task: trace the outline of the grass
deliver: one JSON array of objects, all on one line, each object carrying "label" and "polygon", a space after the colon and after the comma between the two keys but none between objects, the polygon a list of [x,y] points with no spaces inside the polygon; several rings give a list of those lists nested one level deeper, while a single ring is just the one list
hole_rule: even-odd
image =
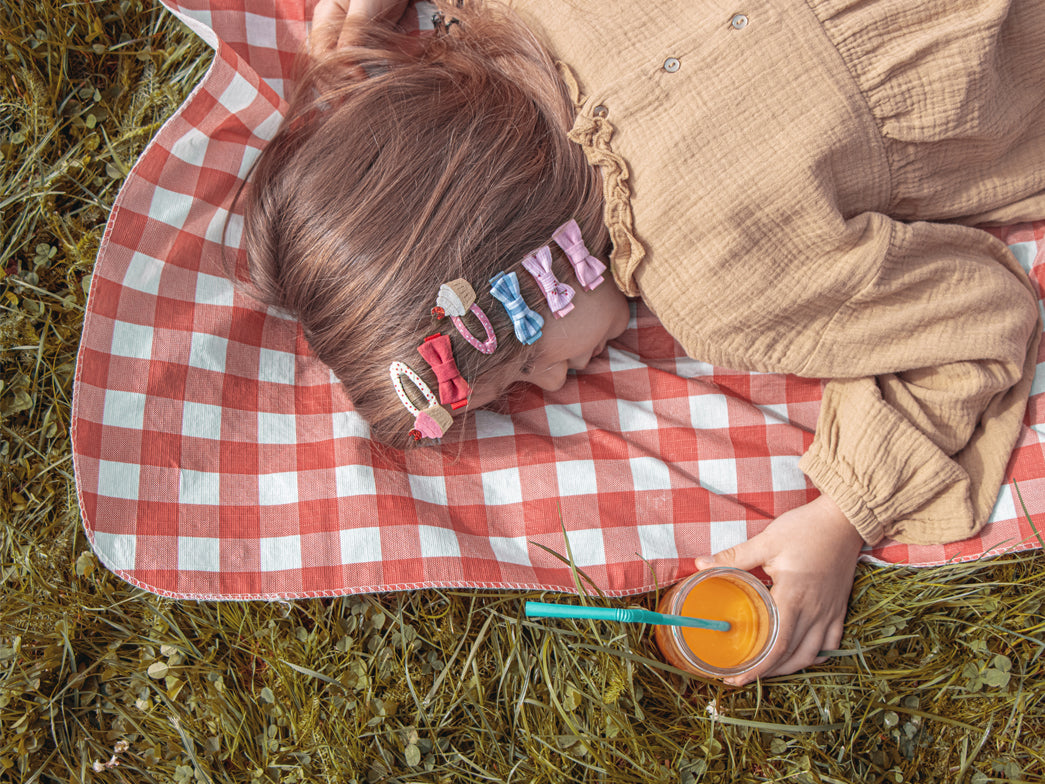
[{"label": "grass", "polygon": [[133,589],[99,566],[84,538],[75,501],[68,434],[72,371],[91,269],[109,207],[132,161],[207,68],[209,52],[164,11],[140,2],[16,2],[0,7],[0,366],[0,781],[5,782],[709,782],[1036,782],[1045,780],[1045,558],[1038,552],[976,564],[916,571],[859,567],[843,651],[822,668],[736,690],[682,676],[659,662],[647,629],[581,621],[530,622],[521,617],[525,593],[432,591],[286,603],[176,603]]}]

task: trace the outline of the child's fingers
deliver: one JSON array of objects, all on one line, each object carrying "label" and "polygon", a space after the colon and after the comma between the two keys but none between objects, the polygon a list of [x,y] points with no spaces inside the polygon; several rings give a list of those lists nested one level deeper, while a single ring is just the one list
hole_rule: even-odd
[{"label": "child's fingers", "polygon": [[767,674],[771,676],[789,674],[803,669],[811,665],[821,663],[827,659],[819,655],[820,651],[833,649],[837,647],[841,637],[842,622],[835,620],[825,624],[818,624],[803,634],[793,651],[779,660]]},{"label": "child's fingers", "polygon": [[[819,652],[824,651],[836,650],[840,646],[843,634],[844,626],[844,618],[832,621]],[[829,657],[818,655],[814,663],[821,664],[827,661]]]},{"label": "child's fingers", "polygon": [[730,567],[747,570],[764,565],[767,559],[767,555],[762,546],[761,534],[746,541],[721,551],[711,556],[705,556],[694,559],[697,571],[713,567]]},{"label": "child's fingers", "polygon": [[327,25],[342,22],[349,9],[352,0],[319,0],[316,4],[313,13],[312,19],[313,25]]},{"label": "child's fingers", "polygon": [[349,9],[350,0],[319,0],[314,9],[312,20],[312,29],[309,36],[311,48],[316,51],[330,50],[336,48],[339,36]]},{"label": "child's fingers", "polygon": [[381,19],[395,23],[401,20],[409,4],[408,0],[320,0],[316,5],[313,16],[313,25],[310,39],[313,50],[318,52],[331,50],[351,45],[359,24]]},{"label": "child's fingers", "polygon": [[778,593],[777,600],[780,624],[780,636],[771,655],[756,671],[745,676],[745,683],[760,677],[789,674],[823,661],[819,651],[836,649],[840,643],[844,631],[845,603],[839,608],[818,603],[814,594],[784,591]]},{"label": "child's fingers", "polygon": [[822,660],[818,653],[822,650],[835,648],[842,635],[842,620],[835,618],[828,620],[802,603],[797,605],[785,600],[778,604],[780,625],[778,639],[769,655],[758,667],[743,675],[726,681],[732,685],[742,686],[761,678],[794,673]]}]

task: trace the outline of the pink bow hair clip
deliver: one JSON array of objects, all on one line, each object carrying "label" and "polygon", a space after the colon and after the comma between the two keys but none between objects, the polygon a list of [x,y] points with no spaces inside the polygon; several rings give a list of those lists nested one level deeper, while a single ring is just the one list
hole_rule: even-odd
[{"label": "pink bow hair clip", "polygon": [[605,281],[602,275],[606,268],[605,264],[590,254],[583,240],[579,226],[575,220],[571,219],[558,228],[553,235],[553,240],[564,252],[572,265],[578,281],[583,288],[590,291]]},{"label": "pink bow hair clip", "polygon": [[552,260],[551,249],[547,246],[543,246],[533,254],[527,256],[522,262],[523,266],[534,278],[545,297],[554,317],[561,318],[575,308],[572,300],[575,295],[574,289],[569,285],[559,282],[551,268]]}]

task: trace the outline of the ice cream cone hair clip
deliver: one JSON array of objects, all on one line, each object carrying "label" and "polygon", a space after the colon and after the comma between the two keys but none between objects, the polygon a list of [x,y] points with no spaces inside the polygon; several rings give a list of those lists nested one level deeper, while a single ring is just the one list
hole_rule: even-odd
[{"label": "ice cream cone hair clip", "polygon": [[[441,285],[438,293],[436,306],[432,310],[432,314],[441,319],[445,316],[449,316],[456,329],[469,344],[484,354],[492,354],[497,348],[497,339],[490,321],[482,310],[476,303],[475,291],[466,280],[460,278]],[[469,330],[461,318],[467,312],[471,312],[486,330],[486,341],[480,341]]]},{"label": "ice cream cone hair clip", "polygon": [[572,219],[555,230],[553,240],[563,250],[570,262],[580,285],[587,290],[592,290],[602,283],[604,279],[602,275],[606,268],[605,264],[590,254],[584,243],[579,226],[575,220]]},{"label": "ice cream cone hair clip", "polygon": [[[415,416],[414,428],[410,431],[416,441],[423,437],[436,439],[441,438],[453,423],[453,419],[450,413],[440,406],[435,396],[427,385],[411,368],[401,361],[394,361],[389,369],[393,385],[401,401],[409,412]],[[423,411],[414,405],[406,393],[402,380],[403,375],[410,380],[429,404]]]},{"label": "ice cream cone hair clip", "polygon": [[575,295],[574,289],[569,285],[559,282],[551,268],[552,260],[551,249],[547,246],[543,246],[539,250],[525,258],[522,263],[523,267],[533,276],[545,297],[554,317],[561,318],[574,309],[572,300]]},{"label": "ice cream cone hair clip", "polygon": [[440,333],[429,336],[417,349],[421,356],[430,366],[438,381],[439,401],[442,405],[450,405],[454,410],[467,404],[470,387],[461,375],[454,359],[450,340],[448,336]]},{"label": "ice cream cone hair clip", "polygon": [[515,272],[506,273],[502,272],[490,280],[491,288],[491,294],[502,303],[513,324],[516,336],[523,345],[530,345],[540,338],[544,321],[542,317],[527,306],[523,298],[519,287],[518,278]]}]

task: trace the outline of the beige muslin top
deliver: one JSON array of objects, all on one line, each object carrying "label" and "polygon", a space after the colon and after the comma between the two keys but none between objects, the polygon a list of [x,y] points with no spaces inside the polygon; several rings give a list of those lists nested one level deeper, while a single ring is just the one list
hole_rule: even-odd
[{"label": "beige muslin top", "polygon": [[814,441],[800,465],[817,487],[835,500],[869,543],[889,535],[908,542],[936,543],[966,538],[986,523],[1022,420],[1033,374],[1039,330],[1036,302],[1025,272],[1003,243],[969,224],[1045,218],[1045,2],[1030,0],[659,0],[653,2],[516,0],[515,8],[566,65],[578,91],[578,115],[571,134],[603,174],[615,280],[628,294],[640,294],[691,356],[720,366],[829,378]]}]

